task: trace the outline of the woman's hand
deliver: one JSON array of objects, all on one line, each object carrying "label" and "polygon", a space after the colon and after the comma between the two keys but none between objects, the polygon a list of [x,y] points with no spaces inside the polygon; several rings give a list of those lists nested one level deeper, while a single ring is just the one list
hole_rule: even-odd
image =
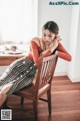
[{"label": "woman's hand", "polygon": [[61,38],[62,37],[58,36],[53,40],[55,41],[51,42],[50,47],[51,51],[53,52],[58,46],[58,44],[61,39]]},{"label": "woman's hand", "polygon": [[61,39],[60,35],[59,37],[58,35],[51,43],[46,50],[41,53],[40,56],[42,56],[48,52],[50,49],[52,53],[58,46],[58,44]]},{"label": "woman's hand", "polygon": [[57,36],[53,41],[52,43],[51,41],[50,48],[54,47],[56,49],[60,40],[61,40],[61,37],[59,36]]},{"label": "woman's hand", "polygon": [[50,50],[48,49],[44,51],[39,55],[42,56],[45,54]]}]

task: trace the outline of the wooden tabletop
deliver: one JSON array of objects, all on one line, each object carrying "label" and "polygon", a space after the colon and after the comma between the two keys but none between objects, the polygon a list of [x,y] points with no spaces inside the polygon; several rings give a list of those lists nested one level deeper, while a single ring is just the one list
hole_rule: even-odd
[{"label": "wooden tabletop", "polygon": [[2,54],[1,52],[0,57],[0,66],[5,66],[9,65],[14,61],[17,59],[21,58],[22,57],[26,55],[24,54]]}]

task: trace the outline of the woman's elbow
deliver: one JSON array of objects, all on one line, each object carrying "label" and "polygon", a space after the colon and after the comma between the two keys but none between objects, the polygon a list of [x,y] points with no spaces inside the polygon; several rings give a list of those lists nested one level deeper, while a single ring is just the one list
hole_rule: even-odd
[{"label": "woman's elbow", "polygon": [[69,55],[68,60],[70,63],[72,61],[72,57],[73,56]]},{"label": "woman's elbow", "polygon": [[37,61],[34,61],[35,64],[39,69],[40,65],[40,61],[36,60]]}]

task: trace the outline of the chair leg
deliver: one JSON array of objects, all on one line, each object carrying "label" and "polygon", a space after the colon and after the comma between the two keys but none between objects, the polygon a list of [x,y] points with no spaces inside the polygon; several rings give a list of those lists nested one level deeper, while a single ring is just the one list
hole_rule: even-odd
[{"label": "chair leg", "polygon": [[48,104],[49,116],[51,116],[51,90],[48,90],[47,93]]},{"label": "chair leg", "polygon": [[37,101],[33,101],[33,108],[35,121],[37,121],[38,116],[37,115]]},{"label": "chair leg", "polygon": [[24,98],[22,97],[21,97],[21,104],[22,106],[24,102]]}]

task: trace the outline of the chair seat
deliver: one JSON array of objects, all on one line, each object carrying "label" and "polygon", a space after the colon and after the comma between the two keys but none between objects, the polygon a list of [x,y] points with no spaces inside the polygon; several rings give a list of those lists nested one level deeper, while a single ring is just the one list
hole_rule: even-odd
[{"label": "chair seat", "polygon": [[24,98],[28,98],[27,97],[31,99],[33,98],[34,86],[33,84],[28,87],[26,87],[19,91],[12,93],[15,95],[20,96]]},{"label": "chair seat", "polygon": [[[26,87],[19,91],[12,93],[15,95],[21,96],[22,97],[27,98],[27,97],[31,99],[34,97],[34,89],[35,91],[34,86],[33,84],[28,87]],[[45,86],[40,89],[39,88],[38,97],[39,97],[43,95],[45,91],[45,94],[48,89],[49,89],[50,85],[51,84],[46,84]]]},{"label": "chair seat", "polygon": [[50,88],[50,84],[47,83],[45,86],[40,89],[39,88],[38,97],[40,97],[45,93],[46,93],[49,88]]}]

